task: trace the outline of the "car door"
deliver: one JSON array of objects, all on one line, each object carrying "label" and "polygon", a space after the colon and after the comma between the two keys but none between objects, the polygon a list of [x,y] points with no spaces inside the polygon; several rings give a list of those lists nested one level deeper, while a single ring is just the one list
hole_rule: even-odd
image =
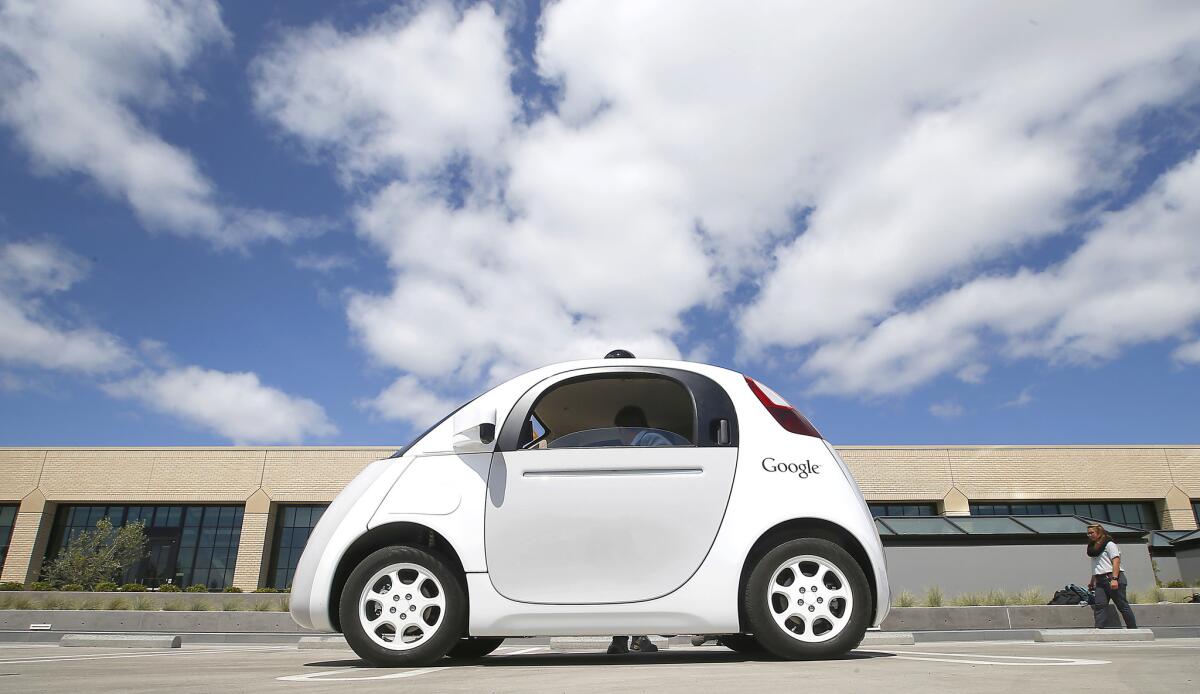
[{"label": "car door", "polygon": [[672,592],[688,580],[704,561],[723,519],[735,473],[737,454],[737,424],[733,406],[725,390],[709,378],[684,370],[641,367],[613,367],[570,372],[548,379],[523,395],[501,428],[489,474],[485,529],[485,551],[491,582],[502,595],[516,601],[553,604],[599,604],[650,600]]}]

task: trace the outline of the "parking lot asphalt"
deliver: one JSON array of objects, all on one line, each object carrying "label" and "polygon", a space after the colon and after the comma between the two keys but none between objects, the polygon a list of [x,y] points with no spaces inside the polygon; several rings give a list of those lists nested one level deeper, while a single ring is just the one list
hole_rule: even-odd
[{"label": "parking lot asphalt", "polygon": [[545,647],[511,641],[490,657],[469,663],[410,669],[367,668],[350,650],[298,650],[293,646],[190,646],[169,650],[97,648],[63,648],[52,644],[0,644],[0,690],[15,692],[241,691],[470,692],[593,692],[626,691],[680,692],[713,691],[814,691],[913,692],[944,691],[999,692],[1200,692],[1200,639],[1173,639],[1149,643],[1072,643],[986,642],[923,644],[859,650],[840,660],[803,662],[750,659],[718,647],[672,649],[655,654],[610,656],[600,653],[552,653]]}]

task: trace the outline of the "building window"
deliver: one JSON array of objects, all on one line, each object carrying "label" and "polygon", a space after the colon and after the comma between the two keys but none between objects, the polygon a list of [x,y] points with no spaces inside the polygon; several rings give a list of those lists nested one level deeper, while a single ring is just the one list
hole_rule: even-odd
[{"label": "building window", "polygon": [[1126,525],[1146,530],[1158,530],[1160,525],[1152,502],[1049,502],[1039,501],[1037,502],[983,502],[970,504],[971,515],[987,516],[992,515],[1076,515],[1092,519]]},{"label": "building window", "polygon": [[873,517],[886,516],[937,516],[936,503],[899,503],[879,502],[869,504],[869,508]]},{"label": "building window", "polygon": [[1200,500],[1194,500],[1192,503],[1193,512],[1198,525],[1200,525]]},{"label": "building window", "polygon": [[244,510],[242,506],[151,506],[147,505],[127,506],[71,506],[60,507],[47,551],[46,562],[51,561],[83,531],[94,529],[100,518],[108,517],[116,528],[140,520],[145,523],[148,556],[125,572],[121,580],[156,587],[166,582],[184,586],[203,584],[211,590],[220,590],[232,584]]},{"label": "building window", "polygon": [[14,505],[4,505],[0,507],[0,570],[3,569],[4,564],[11,538],[12,532],[15,522],[18,506]]},{"label": "building window", "polygon": [[279,508],[277,513],[271,567],[268,583],[270,587],[281,589],[290,588],[299,559],[310,534],[327,507],[326,505],[286,505]]}]

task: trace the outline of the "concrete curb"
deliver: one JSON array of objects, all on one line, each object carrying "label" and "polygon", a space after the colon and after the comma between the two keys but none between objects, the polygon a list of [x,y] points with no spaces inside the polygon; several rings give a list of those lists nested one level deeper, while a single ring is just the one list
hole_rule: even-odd
[{"label": "concrete curb", "polygon": [[127,634],[110,635],[104,634],[68,634],[61,637],[59,645],[65,647],[152,648],[181,648],[181,638],[177,635]]},{"label": "concrete curb", "polygon": [[868,632],[861,643],[859,647],[902,645],[913,645],[915,641],[913,632]]},{"label": "concrete curb", "polygon": [[[957,607],[929,607],[892,608],[882,626],[884,632],[905,631],[919,632],[929,631],[1089,628],[1094,628],[1093,612],[1089,605],[1069,606],[1031,606]],[[1139,625],[1149,627],[1200,626],[1200,604],[1144,604],[1132,606]],[[1107,613],[1108,625],[1115,625],[1121,623],[1114,606],[1110,605]]]},{"label": "concrete curb", "polygon": [[350,648],[343,635],[338,634],[334,635],[312,636],[302,636],[297,643],[297,649],[302,650],[346,649]]},{"label": "concrete curb", "polygon": [[97,632],[117,633],[134,632],[194,633],[201,632],[228,633],[235,632],[286,633],[300,635],[312,635],[317,632],[300,628],[291,618],[289,613],[232,611],[224,612],[196,611],[68,610],[0,610],[0,631],[28,631],[31,624],[51,624],[49,631],[78,633]]},{"label": "concrete curb", "polygon": [[1094,629],[1059,629],[1039,630],[1035,631],[1034,642],[1100,642],[1123,641],[1155,641],[1155,634],[1149,629],[1140,628],[1136,629]]}]

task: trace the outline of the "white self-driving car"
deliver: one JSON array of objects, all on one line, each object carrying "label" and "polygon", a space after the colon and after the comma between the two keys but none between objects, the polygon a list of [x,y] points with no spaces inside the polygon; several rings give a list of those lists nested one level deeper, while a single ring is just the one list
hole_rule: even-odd
[{"label": "white self-driving car", "polygon": [[619,358],[561,363],[526,373],[488,391],[450,415],[391,458],[369,464],[333,501],[310,536],[292,583],[291,614],[300,626],[342,633],[361,658],[381,666],[424,666],[440,658],[478,658],[497,648],[504,637],[635,634],[717,634],[735,651],[762,650],[787,659],[831,657],[857,647],[869,625],[883,621],[890,602],[883,552],[871,515],[846,465],[806,419],[766,385],[723,368],[687,362],[638,359],[618,350]]}]

